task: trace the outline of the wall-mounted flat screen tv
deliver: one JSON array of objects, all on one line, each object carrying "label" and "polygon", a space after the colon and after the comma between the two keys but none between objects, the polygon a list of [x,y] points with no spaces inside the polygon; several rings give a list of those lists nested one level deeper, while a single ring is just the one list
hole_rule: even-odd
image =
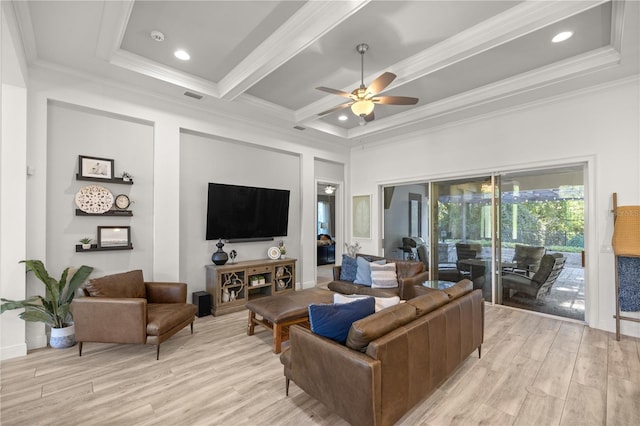
[{"label": "wall-mounted flat screen tv", "polygon": [[206,240],[225,239],[265,239],[287,235],[290,191],[286,190],[212,183],[208,183],[208,201],[206,235]]}]

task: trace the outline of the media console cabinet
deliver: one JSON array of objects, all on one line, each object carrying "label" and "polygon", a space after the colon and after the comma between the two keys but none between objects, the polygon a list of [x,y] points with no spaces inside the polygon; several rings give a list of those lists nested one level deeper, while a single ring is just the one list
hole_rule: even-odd
[{"label": "media console cabinet", "polygon": [[[275,260],[267,259],[237,262],[220,265],[211,264],[206,266],[206,291],[212,295],[212,314],[215,316],[243,310],[246,302],[256,298],[280,294],[291,291],[295,291],[295,277],[296,259],[287,258]],[[265,280],[260,282],[259,278]]]}]

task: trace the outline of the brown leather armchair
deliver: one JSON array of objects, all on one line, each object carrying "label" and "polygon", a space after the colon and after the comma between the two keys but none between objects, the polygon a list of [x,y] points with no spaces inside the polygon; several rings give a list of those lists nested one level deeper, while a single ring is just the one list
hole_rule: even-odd
[{"label": "brown leather armchair", "polygon": [[79,345],[79,355],[82,356],[83,342],[130,343],[155,344],[157,359],[159,359],[160,344],[189,324],[193,335],[193,324],[197,309],[195,305],[186,303],[187,287],[186,283],[144,282],[141,269],[128,272],[110,275],[90,280],[83,288],[85,297],[75,298],[71,305],[75,327],[75,335]]}]

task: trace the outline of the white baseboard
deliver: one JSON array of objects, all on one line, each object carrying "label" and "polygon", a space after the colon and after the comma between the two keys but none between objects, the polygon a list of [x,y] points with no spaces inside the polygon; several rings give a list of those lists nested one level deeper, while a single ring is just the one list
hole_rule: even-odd
[{"label": "white baseboard", "polygon": [[7,347],[0,348],[0,359],[5,360],[18,357],[25,356],[27,353],[27,345],[25,343],[21,344]]}]

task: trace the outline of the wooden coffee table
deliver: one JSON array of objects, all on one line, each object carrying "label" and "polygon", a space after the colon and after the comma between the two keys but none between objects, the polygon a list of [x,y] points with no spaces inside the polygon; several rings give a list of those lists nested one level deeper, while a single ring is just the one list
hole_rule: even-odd
[{"label": "wooden coffee table", "polygon": [[282,343],[288,339],[288,328],[295,324],[308,325],[308,305],[316,303],[333,303],[333,292],[324,289],[313,288],[250,300],[245,306],[249,311],[248,317],[247,334],[254,335],[255,326],[259,325],[271,330],[273,334],[273,352],[277,354],[281,352]]}]

